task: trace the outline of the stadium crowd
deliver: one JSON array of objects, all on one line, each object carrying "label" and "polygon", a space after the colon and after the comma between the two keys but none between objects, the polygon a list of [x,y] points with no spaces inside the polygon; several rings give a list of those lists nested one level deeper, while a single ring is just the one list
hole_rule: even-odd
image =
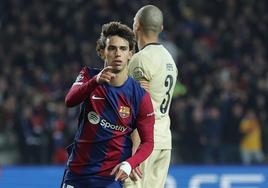
[{"label": "stadium crowd", "polygon": [[[176,61],[179,71],[179,77],[171,109],[173,141],[173,148],[172,164],[260,164],[268,162],[268,66],[267,62],[268,36],[268,17],[267,2],[263,0],[258,1],[250,0],[198,0],[172,0],[162,1],[153,2],[163,10],[165,17],[164,24],[165,30],[162,34],[162,43],[169,49]],[[87,1],[83,0],[0,0],[0,7],[0,149],[0,165],[11,164],[64,164],[67,158],[65,148],[72,141],[77,125],[76,116],[80,108],[66,109],[63,99],[82,66],[101,67],[101,61],[97,56],[95,49],[96,41],[99,34],[101,25],[112,20],[117,20],[132,26],[134,14],[143,5],[148,4],[152,1],[98,0]],[[252,155],[247,151],[254,151]],[[250,160],[251,155],[254,159]]]}]

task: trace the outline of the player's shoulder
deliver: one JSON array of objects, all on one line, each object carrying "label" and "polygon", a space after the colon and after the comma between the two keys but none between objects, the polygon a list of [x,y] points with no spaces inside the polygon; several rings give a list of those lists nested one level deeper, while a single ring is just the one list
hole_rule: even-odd
[{"label": "player's shoulder", "polygon": [[169,62],[172,57],[171,55],[162,44],[158,43],[154,44],[151,44],[146,46],[141,50],[135,54],[134,55],[132,59],[132,62],[138,62],[142,63],[151,64],[153,63],[154,65],[160,63],[158,64],[162,64],[163,59],[167,59]]},{"label": "player's shoulder", "polygon": [[134,76],[135,79],[138,79],[144,76],[144,72],[148,72],[148,68],[150,64],[150,59],[146,57],[148,56],[142,52],[144,51],[140,51],[133,55],[133,56],[130,61],[128,65],[130,75]]},{"label": "player's shoulder", "polygon": [[101,69],[96,68],[92,68],[88,66],[86,66],[82,68],[82,70],[84,73],[89,75],[89,77],[93,77],[98,74],[101,70]]},{"label": "player's shoulder", "polygon": [[133,57],[132,57],[130,62],[133,63],[143,63],[149,61],[150,61],[150,56],[148,52],[144,50],[142,50],[133,55]]},{"label": "player's shoulder", "polygon": [[149,53],[144,49],[134,54],[129,63],[129,68],[130,72],[137,72],[137,69],[142,69],[142,70],[147,72],[151,70],[152,68],[151,63],[152,65],[152,57],[153,55]]}]

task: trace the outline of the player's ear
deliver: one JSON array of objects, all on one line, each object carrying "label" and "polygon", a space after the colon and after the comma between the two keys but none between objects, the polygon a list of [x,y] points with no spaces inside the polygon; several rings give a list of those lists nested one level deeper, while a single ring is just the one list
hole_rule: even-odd
[{"label": "player's ear", "polygon": [[128,61],[131,59],[134,53],[133,50],[129,50],[128,55]]},{"label": "player's ear", "polygon": [[104,59],[105,61],[105,54],[104,49],[100,49],[99,51],[99,55],[103,61]]},{"label": "player's ear", "polygon": [[141,25],[139,19],[136,24],[136,30],[138,30],[136,31],[141,30]]}]

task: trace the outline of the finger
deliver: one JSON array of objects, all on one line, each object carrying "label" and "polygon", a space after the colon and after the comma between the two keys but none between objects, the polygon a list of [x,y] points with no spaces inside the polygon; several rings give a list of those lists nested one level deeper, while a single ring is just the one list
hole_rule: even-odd
[{"label": "finger", "polygon": [[141,87],[148,91],[150,87],[149,86],[149,82],[147,81],[139,81],[141,85]]},{"label": "finger", "polygon": [[100,77],[98,81],[98,83],[105,83],[103,82],[109,83],[110,81],[110,80],[106,78],[102,78]]},{"label": "finger", "polygon": [[108,78],[109,78],[110,81],[113,77],[114,79],[116,75],[113,73],[109,72],[105,72],[104,74],[103,72],[101,76]]},{"label": "finger", "polygon": [[112,78],[113,78],[117,75],[115,73],[111,72],[106,72],[105,75],[107,75],[111,77]]},{"label": "finger", "polygon": [[113,68],[112,66],[108,66],[104,67],[102,71],[105,72],[110,72],[114,69]]},{"label": "finger", "polygon": [[113,75],[114,76],[116,75],[112,72],[114,72],[114,68],[112,66],[109,66],[105,67],[102,71],[103,75],[105,73],[109,73]]},{"label": "finger", "polygon": [[139,81],[141,85],[142,84],[146,85],[147,84],[148,85],[149,84],[148,81],[142,80]]},{"label": "finger", "polygon": [[136,176],[134,171],[130,174],[129,178],[133,181],[137,181],[138,180]]},{"label": "finger", "polygon": [[109,83],[111,79],[111,75],[106,73],[100,72],[97,76],[96,81],[101,84],[104,82],[108,82]]},{"label": "finger", "polygon": [[139,83],[145,85],[149,86],[149,82],[144,80],[139,80]]},{"label": "finger", "polygon": [[111,172],[110,175],[114,175],[118,170],[120,166],[120,164],[119,164],[115,166]]},{"label": "finger", "polygon": [[141,167],[137,167],[135,170],[136,173],[139,178],[142,178],[143,174],[140,168]]},{"label": "finger", "polygon": [[119,170],[115,177],[115,181],[121,180],[121,176],[122,176],[124,172],[121,170]]},{"label": "finger", "polygon": [[141,87],[148,91],[149,90],[149,86],[143,85],[141,83]]},{"label": "finger", "polygon": [[129,177],[127,175],[123,175],[123,177],[119,180],[123,181],[127,179]]},{"label": "finger", "polygon": [[102,74],[101,77],[103,79],[109,81],[111,80],[111,75],[107,74]]},{"label": "finger", "polygon": [[[123,181],[128,178],[128,175],[123,171],[121,172],[123,172],[118,180]],[[120,171],[121,171],[121,170],[120,169]]]},{"label": "finger", "polygon": [[101,82],[105,82],[110,83],[111,79],[114,78],[114,75],[106,74],[102,74],[99,79]]}]

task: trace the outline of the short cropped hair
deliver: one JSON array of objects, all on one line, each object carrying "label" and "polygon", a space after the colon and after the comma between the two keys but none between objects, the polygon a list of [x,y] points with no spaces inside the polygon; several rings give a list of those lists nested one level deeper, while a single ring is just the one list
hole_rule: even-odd
[{"label": "short cropped hair", "polygon": [[126,25],[119,22],[110,22],[108,23],[103,25],[102,27],[102,31],[96,45],[96,50],[99,56],[101,57],[100,51],[106,48],[106,39],[112,36],[118,36],[128,41],[129,43],[129,47],[130,51],[134,51],[135,43],[135,36],[132,30]]},{"label": "short cropped hair", "polygon": [[163,15],[161,10],[157,7],[153,5],[146,5],[139,10],[136,15],[142,27],[143,31],[147,34],[150,32],[152,32],[158,34],[162,31],[163,21]]}]

